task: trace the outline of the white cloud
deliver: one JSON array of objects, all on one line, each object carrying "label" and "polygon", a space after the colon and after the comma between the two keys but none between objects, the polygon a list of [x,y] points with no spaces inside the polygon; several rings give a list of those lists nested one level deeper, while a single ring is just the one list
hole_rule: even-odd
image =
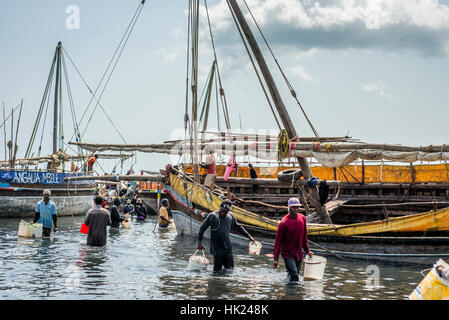
[{"label": "white cloud", "polygon": [[181,47],[177,47],[175,48],[168,49],[166,48],[162,48],[153,52],[157,55],[162,57],[164,62],[166,63],[173,64],[175,63],[182,52],[183,49],[185,52],[185,49]]},{"label": "white cloud", "polygon": [[[374,48],[388,50],[414,50],[424,55],[449,55],[449,7],[436,0],[323,0],[319,1],[303,0],[246,0],[256,19],[269,41],[303,49],[320,48],[342,49],[351,48]],[[228,40],[223,40],[223,36],[219,37],[222,41],[230,41],[230,35],[237,32],[225,0],[221,0],[218,4],[209,8],[214,31],[226,34]],[[257,35],[257,30],[244,4],[240,2],[240,6],[245,15],[248,22],[253,28],[253,32]]]},{"label": "white cloud", "polygon": [[388,92],[389,87],[385,84],[381,82],[376,82],[378,83],[370,83],[364,84],[361,88],[362,91],[379,95],[381,97],[387,98],[391,98],[392,94]]},{"label": "white cloud", "polygon": [[317,79],[312,78],[304,69],[302,66],[298,65],[294,66],[296,67],[289,68],[291,69],[289,70],[291,74],[302,79],[306,81],[318,83],[322,82],[321,81]]},{"label": "white cloud", "polygon": [[311,48],[311,49],[303,51],[296,52],[294,56],[295,59],[297,60],[301,60],[313,57],[318,53],[318,48]]}]

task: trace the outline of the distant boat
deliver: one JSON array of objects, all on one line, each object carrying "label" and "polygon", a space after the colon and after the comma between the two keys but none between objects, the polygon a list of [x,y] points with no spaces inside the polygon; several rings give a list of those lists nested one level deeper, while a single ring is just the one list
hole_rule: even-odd
[{"label": "distant boat", "polygon": [[[79,181],[69,184],[63,180],[67,177],[80,175],[82,173],[64,172],[64,162],[84,160],[82,156],[70,156],[63,152],[63,143],[61,138],[62,114],[61,98],[62,94],[61,87],[62,80],[61,73],[62,45],[60,41],[55,52],[45,92],[31,138],[24,159],[16,159],[17,145],[11,147],[13,138],[11,134],[11,141],[9,145],[10,153],[9,161],[0,161],[0,217],[29,217],[34,216],[35,206],[42,199],[43,190],[51,189],[51,199],[56,205],[58,215],[83,215],[92,207],[95,185],[93,181]],[[29,156],[44,108],[47,100],[55,69],[56,68],[53,127],[53,154],[48,156],[40,157]],[[48,163],[47,169],[31,169],[28,167],[39,163]],[[16,128],[18,133],[19,121]]]}]

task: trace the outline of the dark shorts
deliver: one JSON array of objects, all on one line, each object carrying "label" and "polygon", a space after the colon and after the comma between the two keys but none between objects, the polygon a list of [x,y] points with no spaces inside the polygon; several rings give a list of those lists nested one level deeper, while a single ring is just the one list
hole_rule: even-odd
[{"label": "dark shorts", "polygon": [[222,270],[222,266],[223,267],[227,270],[232,270],[234,267],[234,261],[232,252],[228,252],[230,253],[222,254],[218,254],[214,255],[214,266],[213,270],[214,272],[218,272]]},{"label": "dark shorts", "polygon": [[43,228],[42,236],[45,237],[50,237],[51,233],[51,229],[47,228]]}]

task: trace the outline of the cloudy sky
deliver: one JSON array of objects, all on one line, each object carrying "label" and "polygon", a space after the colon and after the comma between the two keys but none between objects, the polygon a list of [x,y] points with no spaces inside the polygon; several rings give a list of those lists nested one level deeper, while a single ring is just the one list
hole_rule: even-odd
[{"label": "cloudy sky", "polygon": [[[320,136],[350,136],[367,142],[424,145],[449,143],[446,125],[449,113],[449,0],[321,0],[246,0],[286,75],[296,91],[302,105]],[[19,158],[24,154],[41,101],[55,48],[59,40],[92,90],[98,85],[140,1],[128,0],[46,0],[4,1],[0,3],[0,102],[4,102],[8,113],[24,99],[24,105],[19,134]],[[127,143],[158,143],[175,137],[182,131],[185,105],[187,22],[188,0],[147,0],[101,100],[101,104]],[[233,128],[245,131],[271,131],[277,127],[230,14],[226,0],[209,0],[208,5],[219,64]],[[260,45],[298,132],[302,137],[313,135],[262,40]],[[98,107],[84,135],[84,142],[123,143],[122,139]],[[200,61],[200,91],[203,87],[213,60],[204,4],[201,0]],[[90,93],[68,60],[67,66],[77,118],[81,117],[91,98]],[[170,161],[169,156],[137,154],[135,169],[158,169]],[[50,108],[44,133],[43,154],[51,151],[51,127],[52,117]],[[73,132],[70,110],[65,108],[65,135],[67,141]],[[242,0],[237,0],[257,38],[261,39]],[[216,104],[212,105],[209,127],[217,129]],[[73,6],[79,10],[79,29],[72,11]],[[104,169],[110,172],[115,162],[103,162]],[[33,150],[37,150],[41,134],[40,129]],[[4,159],[4,145],[0,143],[0,159]],[[87,119],[80,125],[83,132]],[[223,116],[219,125],[223,128]],[[3,127],[0,136],[3,142]]]}]

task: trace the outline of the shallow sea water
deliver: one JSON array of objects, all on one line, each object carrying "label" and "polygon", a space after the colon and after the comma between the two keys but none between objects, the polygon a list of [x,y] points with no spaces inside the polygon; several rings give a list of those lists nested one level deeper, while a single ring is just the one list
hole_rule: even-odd
[{"label": "shallow sea water", "polygon": [[[406,300],[422,279],[420,272],[426,266],[412,265],[400,265],[382,262],[357,260],[340,260],[329,255],[323,280],[305,281],[300,277],[299,283],[294,285],[288,283],[283,260],[280,269],[272,269],[272,258],[250,255],[246,248],[234,248],[235,269],[233,273],[216,276],[212,275],[212,264],[207,271],[188,271],[188,259],[196,250],[196,240],[190,236],[178,235],[175,229],[163,229],[155,228],[156,217],[151,217],[145,222],[133,221],[130,229],[108,230],[108,244],[104,247],[89,247],[82,243],[87,237],[79,232],[82,217],[58,217],[59,231],[49,239],[26,239],[16,237],[20,219],[0,219],[0,299],[71,299],[75,300],[112,299],[129,300],[142,299],[163,300],[196,299],[243,299],[258,300],[262,299],[277,300],[281,299],[358,300]],[[206,249],[206,255],[212,263],[211,254]]]}]

